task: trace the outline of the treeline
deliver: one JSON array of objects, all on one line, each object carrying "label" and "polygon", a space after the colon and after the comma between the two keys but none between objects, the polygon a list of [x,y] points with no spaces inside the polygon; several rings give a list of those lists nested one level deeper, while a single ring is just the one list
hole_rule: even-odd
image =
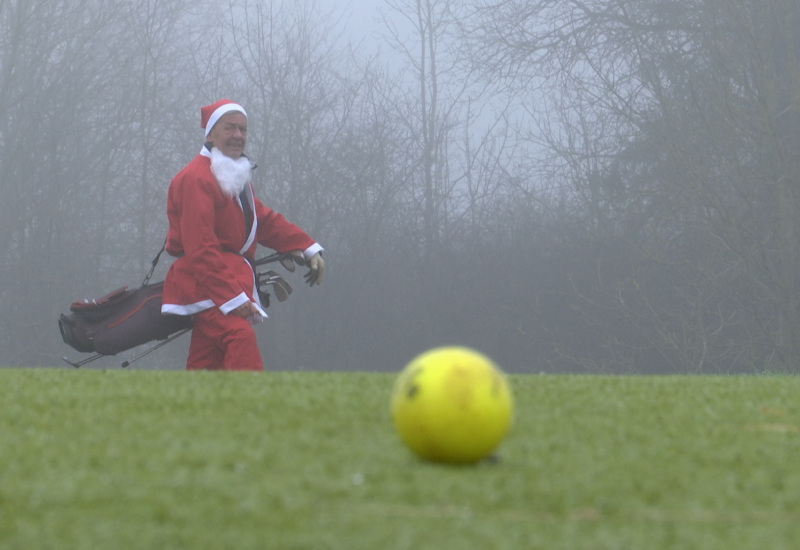
[{"label": "treeline", "polygon": [[[301,288],[301,277],[286,276],[297,289],[288,302],[271,307],[272,320],[258,328],[268,369],[396,370],[422,349],[441,344],[464,344],[483,350],[509,371],[618,373],[795,371],[800,357],[799,133],[800,5],[792,0],[506,0],[387,0],[383,8],[386,26],[380,54],[343,35],[341,14],[328,13],[316,2],[236,0],[226,4],[180,0],[10,0],[0,3],[0,299],[0,362],[6,366],[58,365],[69,349],[60,340],[55,319],[75,298],[94,297],[123,284],[138,285],[165,238],[165,192],[172,175],[200,150],[199,107],[224,96],[238,101],[249,110],[249,155],[258,164],[254,184],[264,201],[306,229],[327,247],[327,278],[321,288]],[[149,356],[140,367],[182,369],[187,339]]]}]

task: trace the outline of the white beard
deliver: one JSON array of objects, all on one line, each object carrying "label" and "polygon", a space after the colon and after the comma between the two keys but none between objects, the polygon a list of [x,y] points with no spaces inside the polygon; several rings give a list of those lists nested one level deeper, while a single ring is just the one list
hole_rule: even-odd
[{"label": "white beard", "polygon": [[250,180],[252,167],[249,159],[243,156],[237,159],[233,159],[225,155],[214,146],[211,150],[211,170],[217,180],[220,187],[224,193],[232,197],[239,195]]}]

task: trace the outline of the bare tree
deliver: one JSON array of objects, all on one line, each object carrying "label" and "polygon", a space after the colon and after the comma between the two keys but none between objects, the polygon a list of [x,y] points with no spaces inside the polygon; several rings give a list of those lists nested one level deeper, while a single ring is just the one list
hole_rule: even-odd
[{"label": "bare tree", "polygon": [[127,137],[127,162],[121,158],[118,169],[124,176],[120,186],[123,196],[129,200],[128,211],[133,215],[130,221],[136,229],[132,259],[138,262],[138,270],[143,273],[149,260],[153,257],[165,234],[164,205],[168,180],[165,175],[174,170],[174,159],[177,153],[173,147],[184,143],[175,133],[176,125],[173,120],[180,88],[185,83],[176,69],[187,61],[186,49],[195,47],[189,35],[180,42],[173,40],[189,24],[182,16],[188,4],[185,0],[147,0],[125,5],[120,14],[120,35],[125,37],[128,52],[124,61],[127,68],[127,86],[119,83],[120,93],[117,97],[118,115],[131,129]]},{"label": "bare tree", "polygon": [[796,142],[797,95],[792,84],[797,78],[797,4],[783,0],[760,2],[655,2],[648,0],[480,2],[473,36],[486,51],[480,62],[520,93],[535,91],[548,108],[536,114],[561,167],[558,171],[569,193],[581,198],[590,223],[628,244],[638,259],[606,289],[616,299],[615,309],[638,328],[635,333],[675,368],[713,370],[780,368],[797,363],[798,268],[796,207],[797,154],[787,144]]},{"label": "bare tree", "polygon": [[11,360],[43,356],[44,343],[52,334],[42,329],[44,311],[55,318],[56,296],[73,280],[74,266],[86,265],[92,243],[100,231],[105,230],[101,202],[103,197],[105,164],[113,153],[114,126],[102,115],[107,104],[105,98],[94,98],[93,91],[107,89],[118,71],[113,62],[100,53],[99,43],[110,39],[109,23],[116,14],[115,5],[108,4],[101,11],[96,0],[84,0],[76,2],[33,2],[11,1],[0,4],[0,75],[0,170],[4,175],[2,182],[3,208],[0,249],[3,253],[2,290],[5,300],[3,346]]},{"label": "bare tree", "polygon": [[416,146],[415,157],[408,160],[418,169],[421,232],[418,237],[418,247],[428,262],[441,244],[442,229],[446,222],[453,180],[449,160],[450,147],[454,138],[451,133],[454,128],[464,123],[457,112],[461,98],[472,83],[456,70],[461,60],[455,42],[456,38],[457,4],[446,0],[389,0],[386,4],[403,23],[394,23],[390,18],[384,17],[391,42],[400,51],[411,70],[413,77],[408,86],[416,86],[416,93],[411,93],[408,101],[407,130],[414,138]]}]

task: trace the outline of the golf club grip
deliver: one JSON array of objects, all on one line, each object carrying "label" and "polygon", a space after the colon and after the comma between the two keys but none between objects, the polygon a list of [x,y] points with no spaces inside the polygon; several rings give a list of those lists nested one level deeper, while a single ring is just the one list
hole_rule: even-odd
[{"label": "golf club grip", "polygon": [[264,265],[278,261],[282,258],[290,254],[275,253],[256,260],[253,263],[254,266],[259,266]]}]

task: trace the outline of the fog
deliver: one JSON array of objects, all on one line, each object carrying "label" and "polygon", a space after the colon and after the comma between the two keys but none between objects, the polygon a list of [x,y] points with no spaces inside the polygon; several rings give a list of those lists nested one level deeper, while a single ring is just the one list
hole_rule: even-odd
[{"label": "fog", "polygon": [[[398,370],[416,354],[433,346],[458,344],[482,350],[510,373],[751,373],[796,371],[800,356],[800,163],[797,84],[800,80],[800,4],[787,0],[565,0],[509,1],[393,0],[365,2],[234,0],[229,3],[180,0],[11,0],[0,3],[0,244],[2,248],[0,366],[69,367],[60,358],[81,356],[62,342],[56,321],[74,299],[98,297],[122,285],[138,286],[165,238],[165,193],[171,177],[200,150],[199,107],[225,96],[248,110],[248,154],[258,165],[253,181],[258,197],[306,230],[326,248],[326,280],[320,288],[304,286],[301,272],[283,274],[295,290],[287,302],[271,304],[269,320],[256,328],[267,370]],[[180,369],[184,366],[188,336],[145,357],[131,369]],[[90,368],[118,368],[128,353],[94,362]],[[153,279],[164,278],[169,258],[160,262]]]}]

